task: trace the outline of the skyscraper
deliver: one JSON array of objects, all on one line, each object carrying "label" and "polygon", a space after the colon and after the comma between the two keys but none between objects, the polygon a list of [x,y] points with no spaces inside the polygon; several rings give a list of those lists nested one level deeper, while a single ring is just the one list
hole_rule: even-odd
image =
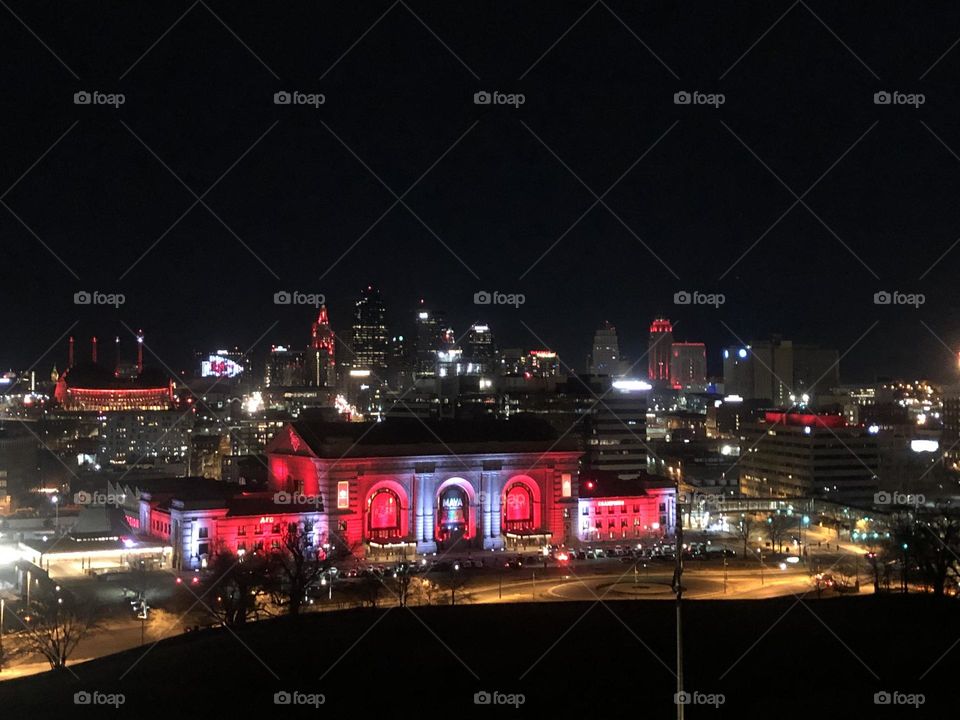
[{"label": "skyscraper", "polygon": [[730,347],[723,350],[724,378],[725,393],[737,395],[745,399],[765,399],[778,406],[791,406],[796,399],[804,394],[812,396],[839,384],[838,363],[838,354],[836,350],[800,344],[774,336],[771,340],[755,341],[745,347]]},{"label": "skyscraper", "polygon": [[474,323],[469,329],[465,338],[463,350],[463,361],[468,365],[467,374],[482,374],[492,372],[496,365],[497,351],[492,333],[488,325]]},{"label": "skyscraper", "polygon": [[665,318],[656,318],[651,325],[649,331],[648,356],[648,376],[650,380],[669,383],[670,379],[670,372],[671,354],[673,342],[673,331],[671,322]]},{"label": "skyscraper", "polygon": [[441,348],[445,319],[444,311],[432,310],[426,307],[425,302],[421,300],[416,313],[415,321],[414,370],[418,377],[433,377],[436,373],[437,353]]},{"label": "skyscraper", "polygon": [[700,391],[705,389],[707,382],[706,377],[707,373],[706,352],[704,343],[688,342],[673,342],[671,350],[670,375],[672,383],[676,388]]},{"label": "skyscraper", "polygon": [[388,339],[385,314],[385,308],[380,291],[369,285],[361,294],[355,305],[351,339],[351,357],[347,360],[353,369],[368,370],[382,379],[386,366],[386,360],[388,349]]},{"label": "skyscraper", "polygon": [[335,342],[335,335],[329,323],[327,308],[324,304],[320,309],[317,320],[312,324],[310,348],[308,354],[308,384],[317,387],[334,387],[336,383]]},{"label": "skyscraper", "polygon": [[620,374],[621,370],[620,353],[616,328],[609,321],[604,321],[594,334],[593,346],[588,370],[591,375],[607,375],[611,376]]}]

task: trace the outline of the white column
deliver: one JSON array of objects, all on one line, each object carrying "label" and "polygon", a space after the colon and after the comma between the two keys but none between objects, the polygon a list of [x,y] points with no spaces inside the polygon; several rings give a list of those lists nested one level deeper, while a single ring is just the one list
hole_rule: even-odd
[{"label": "white column", "polygon": [[416,478],[417,504],[418,511],[417,526],[417,553],[433,553],[437,551],[437,547],[434,535],[435,522],[434,517],[434,507],[435,503],[434,496],[434,478],[432,474],[418,474]]}]

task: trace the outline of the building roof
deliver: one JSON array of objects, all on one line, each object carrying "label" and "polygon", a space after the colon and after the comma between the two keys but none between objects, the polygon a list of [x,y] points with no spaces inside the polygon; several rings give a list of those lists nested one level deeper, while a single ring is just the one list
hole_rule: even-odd
[{"label": "building roof", "polygon": [[579,485],[579,497],[585,499],[609,497],[630,497],[646,495],[648,490],[657,489],[668,489],[676,487],[674,481],[662,476],[653,475],[643,472],[637,478],[627,479],[619,478],[616,471],[602,471],[597,470],[581,473]]},{"label": "building roof", "polygon": [[522,414],[509,419],[480,418],[469,420],[444,420],[391,417],[379,423],[364,423],[296,421],[290,426],[317,457],[357,457],[402,455],[497,452],[541,452],[553,449],[560,451],[576,449],[571,441],[557,442],[558,433],[548,422],[532,416]]}]

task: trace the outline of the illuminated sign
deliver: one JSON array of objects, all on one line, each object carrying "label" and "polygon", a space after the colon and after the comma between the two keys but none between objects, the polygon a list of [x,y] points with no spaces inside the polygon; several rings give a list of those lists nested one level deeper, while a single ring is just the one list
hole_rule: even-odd
[{"label": "illuminated sign", "polygon": [[349,481],[339,481],[337,487],[337,505],[338,509],[349,509]]},{"label": "illuminated sign", "polygon": [[561,497],[568,498],[572,496],[572,483],[571,474],[567,473],[563,473],[561,476]]},{"label": "illuminated sign", "polygon": [[273,524],[274,520],[273,516],[262,516],[259,520],[259,524]]},{"label": "illuminated sign", "polygon": [[624,500],[603,500],[596,503],[598,507],[618,507],[626,505]]},{"label": "illuminated sign", "polygon": [[244,369],[242,365],[240,365],[227,357],[217,354],[208,355],[208,359],[201,362],[201,376],[206,377],[234,377],[242,373]]},{"label": "illuminated sign", "polygon": [[459,509],[463,507],[463,498],[460,496],[447,496],[442,499],[442,507],[446,509]]},{"label": "illuminated sign", "polygon": [[649,383],[640,380],[627,379],[615,380],[612,384],[612,388],[623,391],[634,391],[649,390],[653,387]]}]

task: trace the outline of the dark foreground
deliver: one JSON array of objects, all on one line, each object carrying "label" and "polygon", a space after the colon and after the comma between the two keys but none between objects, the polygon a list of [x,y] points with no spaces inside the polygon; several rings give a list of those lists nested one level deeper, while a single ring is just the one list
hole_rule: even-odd
[{"label": "dark foreground", "polygon": [[[589,603],[469,606],[349,611],[261,622],[233,634],[224,629],[202,631],[143,648],[71,667],[74,673],[45,674],[0,684],[0,706],[4,718],[58,718],[94,714],[105,717],[196,717],[212,709],[217,717],[248,717],[264,711],[278,715],[414,717],[609,717],[666,718],[674,716],[674,605],[666,602],[617,602],[609,606]],[[722,692],[723,705],[688,705],[687,717],[933,717],[956,705],[955,683],[960,662],[960,644],[937,662],[960,637],[960,603],[919,596],[794,600],[695,602],[685,606],[686,687],[703,703]],[[882,692],[926,695],[922,707],[876,705],[873,695]],[[523,695],[523,706],[476,705],[473,696],[483,691]],[[125,697],[121,708],[74,705],[75,692],[101,693],[100,702],[119,692]],[[325,702],[320,708],[276,705],[273,696],[286,690],[296,702],[312,702],[311,694],[323,694]]]}]

